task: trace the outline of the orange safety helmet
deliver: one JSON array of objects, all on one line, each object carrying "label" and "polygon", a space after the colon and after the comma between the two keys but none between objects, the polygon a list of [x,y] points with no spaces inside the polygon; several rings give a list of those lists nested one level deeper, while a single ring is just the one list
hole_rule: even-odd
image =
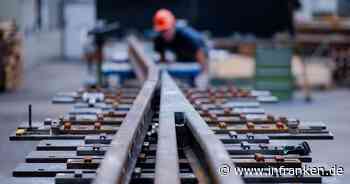
[{"label": "orange safety helmet", "polygon": [[155,14],[153,20],[154,26],[154,30],[159,32],[168,30],[174,26],[175,26],[176,19],[172,12],[166,9],[159,9]]}]

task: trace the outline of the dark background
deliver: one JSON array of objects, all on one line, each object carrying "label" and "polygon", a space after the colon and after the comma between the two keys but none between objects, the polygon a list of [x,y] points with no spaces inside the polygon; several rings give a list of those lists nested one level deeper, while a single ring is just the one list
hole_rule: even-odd
[{"label": "dark background", "polygon": [[246,33],[252,33],[260,37],[269,37],[274,33],[279,31],[290,30],[292,23],[290,14],[288,12],[288,0],[228,0],[224,1],[206,0],[99,0],[97,3],[97,18],[106,20],[109,22],[118,21],[124,29],[132,29],[143,30],[152,28],[152,17],[156,10],[160,8],[167,8],[173,11],[177,18],[187,19],[190,25],[201,30],[210,30],[214,36],[227,36],[231,35],[235,32]]}]

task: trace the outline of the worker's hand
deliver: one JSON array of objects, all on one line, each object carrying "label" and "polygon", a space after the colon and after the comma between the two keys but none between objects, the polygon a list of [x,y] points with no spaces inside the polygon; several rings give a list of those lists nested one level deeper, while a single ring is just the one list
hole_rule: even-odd
[{"label": "worker's hand", "polygon": [[201,74],[196,77],[195,83],[197,87],[202,88],[206,88],[208,85],[209,81],[209,77],[208,72],[203,71]]},{"label": "worker's hand", "polygon": [[202,70],[202,74],[208,74],[209,67],[208,66],[208,62],[207,62],[208,60],[203,50],[201,49],[199,49],[196,53],[196,58],[197,62],[201,65]]},{"label": "worker's hand", "polygon": [[158,62],[160,64],[168,63],[167,62],[167,60],[164,53],[160,53],[159,57],[160,55]]},{"label": "worker's hand", "polygon": [[201,75],[209,75],[209,72],[207,67],[202,67]]},{"label": "worker's hand", "polygon": [[173,61],[166,59],[163,59],[159,60],[159,63],[162,64],[166,64],[173,63]]}]

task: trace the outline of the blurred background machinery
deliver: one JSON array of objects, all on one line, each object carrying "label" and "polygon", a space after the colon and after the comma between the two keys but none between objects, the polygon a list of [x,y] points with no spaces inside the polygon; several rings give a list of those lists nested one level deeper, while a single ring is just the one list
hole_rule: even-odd
[{"label": "blurred background machinery", "polygon": [[[335,82],[339,85],[346,85],[348,80],[348,66],[346,60],[348,44],[348,19],[346,14],[347,0],[331,1],[319,0],[315,1],[305,0],[301,1],[291,0],[281,2],[273,0],[261,2],[246,1],[217,3],[213,1],[169,1],[155,2],[150,4],[146,1],[137,2],[121,1],[116,2],[109,0],[103,1],[75,0],[61,1],[33,0],[27,1],[18,0],[9,2],[3,2],[2,19],[10,19],[15,21],[19,29],[27,35],[37,32],[50,32],[58,37],[58,55],[70,59],[80,59],[89,43],[88,30],[102,21],[109,23],[118,22],[120,28],[115,33],[119,39],[132,32],[141,34],[148,38],[152,37],[151,21],[154,11],[161,7],[172,10],[176,16],[184,20],[183,24],[188,24],[202,31],[207,37],[213,48],[222,49],[236,53],[251,56],[254,64],[256,43],[261,39],[268,40],[276,37],[276,33],[284,32],[288,34],[278,34],[277,38],[283,37],[295,41],[292,47],[294,51],[293,55],[302,55],[302,65],[291,61],[292,73],[296,86],[303,86],[304,78],[310,79],[309,84],[313,86],[329,88]],[[237,74],[234,70],[222,72],[213,70],[213,73],[225,74],[225,78],[242,78],[254,79],[254,69],[248,62],[244,62],[247,68],[240,68],[241,74]],[[231,60],[231,56],[226,59],[230,64],[240,66],[241,59],[237,58]],[[320,68],[323,72],[319,73],[312,70],[313,66]],[[212,62],[215,67],[226,62]],[[307,62],[314,59],[323,61],[321,62]],[[216,60],[215,52],[212,60]],[[306,75],[302,75],[305,67]],[[120,49],[123,45],[115,46]],[[215,74],[211,79],[216,79]],[[148,8],[144,10],[146,4]]]}]

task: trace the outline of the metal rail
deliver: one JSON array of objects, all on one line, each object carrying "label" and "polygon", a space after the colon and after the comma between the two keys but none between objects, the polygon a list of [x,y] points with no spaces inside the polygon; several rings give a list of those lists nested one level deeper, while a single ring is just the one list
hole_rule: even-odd
[{"label": "metal rail", "polygon": [[[241,177],[232,175],[221,176],[219,172],[220,167],[225,166],[233,167],[233,163],[223,145],[200,116],[198,113],[186,99],[171,77],[164,71],[162,75],[161,86],[161,97],[160,122],[158,136],[158,143],[156,159],[155,184],[162,184],[166,183],[175,184],[180,184],[177,139],[175,124],[175,113],[182,112],[185,114],[186,124],[201,150],[205,164],[205,172],[208,173],[209,181],[204,183],[229,184],[239,184],[243,183]],[[133,105],[122,124],[117,133],[113,138],[110,149],[106,154],[97,173],[94,184],[125,184],[130,182],[133,171],[144,140],[147,129],[152,117],[153,112],[152,103],[159,86],[160,80],[159,68],[151,61],[146,56],[137,40],[133,37],[128,39],[130,47],[129,51],[131,62],[133,65],[138,78],[142,81],[144,81],[143,86]]]},{"label": "metal rail", "polygon": [[156,92],[159,80],[159,69],[146,58],[136,39],[131,37],[129,40],[129,47],[130,45],[129,53],[136,72],[139,72],[138,76],[141,81],[145,81],[141,90],[134,102],[134,103],[124,120],[116,135],[113,138],[110,149],[106,154],[97,172],[97,176],[93,183],[98,184],[125,184],[130,182],[131,176],[133,171],[145,137],[147,129],[152,117],[153,112],[152,105],[152,100]]},{"label": "metal rail", "polygon": [[129,47],[128,52],[130,62],[138,79],[142,82],[146,81],[147,80],[159,80],[159,75],[157,74],[159,71],[158,67],[145,54],[141,44],[139,42],[134,36],[130,36],[127,40],[128,40]]},{"label": "metal rail", "polygon": [[187,100],[182,93],[178,87],[172,79],[167,72],[162,72],[162,94],[165,94],[167,97],[167,103],[170,103],[173,111],[178,112],[183,112],[185,115],[186,120],[187,118],[186,124],[203,152],[204,158],[206,162],[209,175],[210,179],[213,183],[222,184],[239,184],[243,183],[243,182],[240,176],[236,176],[231,173],[225,176],[220,175],[219,171],[221,167],[230,167],[232,170],[234,166],[227,151],[225,149],[223,144],[219,140],[214,133],[208,126],[198,113],[193,107]]},{"label": "metal rail", "polygon": [[168,90],[167,86],[165,84],[166,80],[161,80],[161,100],[159,118],[159,122],[158,141],[156,157],[156,163],[155,184],[162,184],[166,183],[171,184],[180,184],[179,169],[179,163],[177,145],[177,141],[175,121],[175,114],[178,110],[177,106],[177,102],[173,100],[172,92]]}]

